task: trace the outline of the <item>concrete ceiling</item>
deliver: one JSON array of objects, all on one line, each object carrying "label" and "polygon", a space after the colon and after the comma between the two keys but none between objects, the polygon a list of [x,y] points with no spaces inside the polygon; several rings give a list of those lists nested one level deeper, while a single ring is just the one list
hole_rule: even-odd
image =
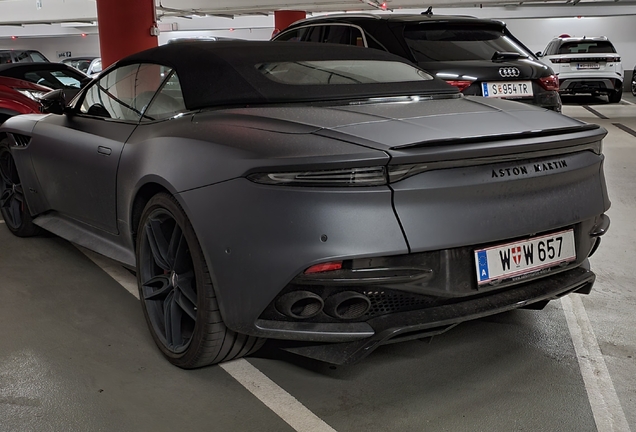
[{"label": "concrete ceiling", "polygon": [[[209,16],[231,17],[247,15],[268,15],[277,10],[303,10],[309,13],[343,11],[398,11],[402,9],[424,9],[429,6],[443,8],[453,7],[474,8],[493,6],[503,6],[511,8],[534,6],[570,6],[575,14],[574,10],[583,7],[597,6],[599,10],[606,9],[610,6],[636,6],[636,0],[616,0],[604,1],[582,0],[429,0],[425,3],[415,0],[297,0],[290,2],[279,0],[156,0],[158,19],[164,20],[174,17],[186,17]],[[32,24],[72,23],[94,23],[97,18],[95,0],[0,0],[0,26],[20,26]]]}]

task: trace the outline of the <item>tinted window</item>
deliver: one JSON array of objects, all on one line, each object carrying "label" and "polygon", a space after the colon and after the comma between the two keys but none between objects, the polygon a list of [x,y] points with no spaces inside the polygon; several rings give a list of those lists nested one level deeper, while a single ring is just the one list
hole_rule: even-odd
[{"label": "tinted window", "polygon": [[39,71],[34,71],[25,73],[23,79],[35,83],[54,89],[79,89],[81,86],[81,77],[73,75],[65,71],[52,71],[43,70]]},{"label": "tinted window", "polygon": [[592,53],[617,53],[613,46],[609,41],[579,41],[577,42],[564,42],[560,47],[557,54],[569,54]]},{"label": "tinted window", "polygon": [[322,40],[323,26],[312,26],[307,29],[307,32],[302,38],[303,41],[320,43]]},{"label": "tinted window", "polygon": [[3,64],[12,63],[12,57],[10,52],[3,52],[5,53],[0,53],[0,64]]},{"label": "tinted window", "polygon": [[325,26],[324,29],[323,38],[322,42],[359,46],[364,46],[364,41],[361,33],[358,28],[344,25],[332,25],[330,26]]},{"label": "tinted window", "polygon": [[80,108],[80,112],[90,115],[130,121],[138,121],[167,75],[171,70],[158,65],[143,64],[125,66],[114,70],[102,77],[86,91]]},{"label": "tinted window", "polygon": [[527,58],[530,54],[500,31],[477,27],[473,28],[464,26],[460,27],[424,25],[419,25],[405,27],[404,37],[416,60],[421,62],[432,61],[458,61],[481,60],[491,60],[496,52],[516,52]]},{"label": "tinted window", "polygon": [[283,33],[276,37],[276,41],[299,41],[303,40],[303,36],[307,33],[307,27],[297,29],[288,31]]},{"label": "tinted window", "polygon": [[390,83],[413,81],[425,81],[433,79],[430,75],[410,65],[404,63],[388,61],[362,60],[327,60],[325,61],[307,61],[267,63],[256,65],[257,69],[268,78],[279,83],[298,85],[326,85],[349,84]]}]

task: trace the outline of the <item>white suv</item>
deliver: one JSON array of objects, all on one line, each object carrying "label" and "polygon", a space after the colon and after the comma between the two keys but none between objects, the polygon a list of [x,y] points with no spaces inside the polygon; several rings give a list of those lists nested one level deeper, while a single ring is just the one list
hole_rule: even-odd
[{"label": "white suv", "polygon": [[623,69],[620,58],[611,42],[605,37],[560,37],[554,39],[548,44],[543,52],[538,54],[547,65],[552,67],[559,80],[559,93],[564,94],[590,93],[594,95],[601,94],[607,94],[610,103],[620,102],[623,89]]}]

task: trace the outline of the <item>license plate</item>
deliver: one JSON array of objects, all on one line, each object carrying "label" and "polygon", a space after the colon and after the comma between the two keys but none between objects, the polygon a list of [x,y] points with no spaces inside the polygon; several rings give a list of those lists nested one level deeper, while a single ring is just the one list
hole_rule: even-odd
[{"label": "license plate", "polygon": [[524,275],[572,261],[576,259],[575,243],[573,229],[533,238],[527,240],[504,244],[474,251],[478,285],[486,284],[496,280],[508,279]]},{"label": "license plate", "polygon": [[596,63],[578,63],[577,65],[577,69],[581,70],[582,69],[600,69],[600,64]]},{"label": "license plate", "polygon": [[532,84],[531,81],[513,81],[509,82],[482,82],[482,92],[484,97],[494,97],[498,98],[515,97],[522,97],[533,96]]}]

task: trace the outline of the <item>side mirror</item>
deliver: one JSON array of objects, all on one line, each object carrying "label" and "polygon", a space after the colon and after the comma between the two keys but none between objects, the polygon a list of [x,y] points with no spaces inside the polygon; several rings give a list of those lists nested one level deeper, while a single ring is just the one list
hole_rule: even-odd
[{"label": "side mirror", "polygon": [[64,91],[62,89],[58,89],[47,93],[40,99],[41,107],[41,111],[45,113],[60,114],[64,114],[66,106]]},{"label": "side mirror", "polygon": [[537,52],[534,54],[538,57],[542,57],[542,52]]},{"label": "side mirror", "polygon": [[83,78],[80,82],[80,88],[84,88],[86,85],[92,81],[92,77],[88,76],[89,77]]}]

